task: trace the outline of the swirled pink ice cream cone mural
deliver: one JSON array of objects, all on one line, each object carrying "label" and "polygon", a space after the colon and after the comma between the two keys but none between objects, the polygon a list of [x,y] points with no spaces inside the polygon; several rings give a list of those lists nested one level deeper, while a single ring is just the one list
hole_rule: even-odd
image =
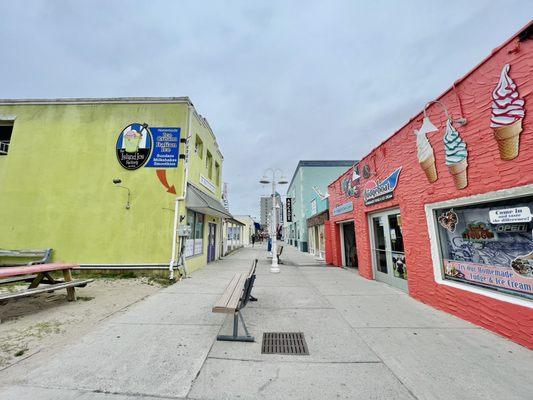
[{"label": "swirled pink ice cream cone mural", "polygon": [[524,117],[524,100],[520,98],[516,85],[509,75],[510,65],[506,64],[502,69],[499,82],[493,92],[492,115],[490,127],[494,129],[494,136],[498,144],[501,160],[511,160],[517,157],[519,152],[519,140],[522,129],[522,121]]}]

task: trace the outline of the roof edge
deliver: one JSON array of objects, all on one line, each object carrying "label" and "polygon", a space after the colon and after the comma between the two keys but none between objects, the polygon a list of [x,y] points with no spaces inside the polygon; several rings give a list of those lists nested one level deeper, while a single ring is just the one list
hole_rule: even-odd
[{"label": "roof edge", "polygon": [[190,98],[186,96],[180,97],[120,97],[98,98],[58,98],[46,99],[42,98],[28,99],[0,99],[0,105],[39,105],[62,104],[104,104],[143,103],[157,104],[180,103],[184,103],[193,106]]}]

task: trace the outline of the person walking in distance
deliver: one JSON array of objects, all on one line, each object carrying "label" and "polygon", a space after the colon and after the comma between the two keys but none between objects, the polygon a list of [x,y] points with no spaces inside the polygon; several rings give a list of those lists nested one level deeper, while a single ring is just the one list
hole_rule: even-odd
[{"label": "person walking in distance", "polygon": [[251,239],[252,243],[252,247],[254,247],[256,238],[255,234],[252,234]]}]

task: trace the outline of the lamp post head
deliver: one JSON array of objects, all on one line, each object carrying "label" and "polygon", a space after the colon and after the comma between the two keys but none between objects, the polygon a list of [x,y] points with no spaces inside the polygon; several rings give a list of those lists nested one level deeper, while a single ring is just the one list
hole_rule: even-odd
[{"label": "lamp post head", "polygon": [[263,176],[260,180],[259,182],[262,184],[267,184],[271,183],[269,179],[265,176]]},{"label": "lamp post head", "polygon": [[278,181],[277,183],[280,184],[288,184],[288,181],[283,175]]}]

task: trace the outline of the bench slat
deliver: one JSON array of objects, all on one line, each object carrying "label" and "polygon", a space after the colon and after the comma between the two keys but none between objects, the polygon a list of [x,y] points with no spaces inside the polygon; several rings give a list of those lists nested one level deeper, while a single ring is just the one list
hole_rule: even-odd
[{"label": "bench slat", "polygon": [[213,308],[213,312],[218,312],[214,310],[220,308],[225,308],[238,282],[240,274],[236,273],[232,278],[230,282],[223,292],[222,296],[218,299]]},{"label": "bench slat", "polygon": [[19,282],[30,281],[30,282],[38,276],[36,275],[20,275],[22,276],[18,276],[9,278],[0,279],[0,285],[2,285],[14,283]]},{"label": "bench slat", "polygon": [[10,267],[0,268],[0,278],[7,278],[16,276],[32,274],[44,272],[57,271],[63,270],[74,269],[80,267],[76,264],[58,263],[52,263],[50,264],[42,264],[27,266],[14,267]]},{"label": "bench slat", "polygon": [[246,275],[242,273],[236,273],[215,305],[212,309],[212,312],[221,313],[227,313],[234,312],[238,305],[238,303],[244,287],[244,283],[246,279]]},{"label": "bench slat", "polygon": [[247,279],[245,274],[241,274],[239,281],[227,305],[228,312],[234,312],[238,308],[239,302],[242,297],[243,292],[246,280]]},{"label": "bench slat", "polygon": [[73,287],[84,286],[89,283],[94,281],[94,279],[85,279],[83,280],[75,280],[68,282],[61,283],[43,286],[36,288],[14,293],[9,293],[0,295],[0,300],[6,300],[20,298],[37,294],[58,290]]}]

